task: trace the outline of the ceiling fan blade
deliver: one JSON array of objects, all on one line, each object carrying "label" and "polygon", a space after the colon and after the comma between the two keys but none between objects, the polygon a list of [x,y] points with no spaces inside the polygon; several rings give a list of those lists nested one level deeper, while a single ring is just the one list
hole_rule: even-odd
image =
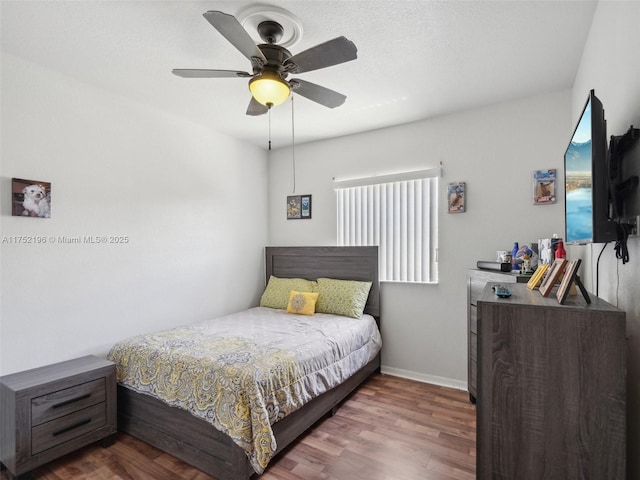
[{"label": "ceiling fan blade", "polygon": [[357,58],[357,49],[353,42],[342,36],[328,41],[299,53],[290,58],[285,62],[285,66],[293,63],[296,67],[292,69],[292,73],[301,73],[328,67],[350,61]]},{"label": "ceiling fan blade", "polygon": [[266,64],[267,60],[254,41],[248,33],[237,20],[234,16],[218,11],[209,11],[203,14],[203,15],[216,30],[217,30],[234,46],[246,57],[250,60],[253,57],[258,57]]},{"label": "ceiling fan blade", "polygon": [[240,71],[222,70],[198,69],[173,69],[171,73],[184,78],[220,78],[251,77],[252,75],[247,72]]},{"label": "ceiling fan blade", "polygon": [[269,111],[267,106],[261,104],[252,96],[249,104],[247,110],[246,114],[252,116],[256,116],[265,114]]},{"label": "ceiling fan blade", "polygon": [[346,96],[337,92],[313,83],[298,79],[293,79],[289,82],[294,92],[313,101],[330,108],[334,108],[343,104],[346,100]]}]

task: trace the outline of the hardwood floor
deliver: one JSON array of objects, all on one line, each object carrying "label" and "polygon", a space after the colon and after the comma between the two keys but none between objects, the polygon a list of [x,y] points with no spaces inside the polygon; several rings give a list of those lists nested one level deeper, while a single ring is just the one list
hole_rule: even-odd
[{"label": "hardwood floor", "polygon": [[[338,410],[334,416],[323,419],[273,461],[259,480],[457,480],[474,479],[476,455],[475,439],[476,423],[475,407],[469,403],[467,392],[422,383],[386,375],[375,375],[366,381]],[[115,444],[108,448],[92,445],[33,471],[33,480],[176,480],[212,480],[212,477],[126,434],[118,433]],[[11,477],[4,471],[0,479],[6,480]]]}]

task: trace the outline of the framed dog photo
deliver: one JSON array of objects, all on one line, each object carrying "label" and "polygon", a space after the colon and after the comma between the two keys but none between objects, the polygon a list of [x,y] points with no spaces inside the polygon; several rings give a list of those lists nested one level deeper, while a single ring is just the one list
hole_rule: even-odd
[{"label": "framed dog photo", "polygon": [[308,194],[306,195],[301,195],[287,196],[287,219],[311,219],[312,215],[312,196]]},{"label": "framed dog photo", "polygon": [[12,178],[12,216],[16,216],[40,218],[51,218],[51,183],[40,181],[15,178]]}]

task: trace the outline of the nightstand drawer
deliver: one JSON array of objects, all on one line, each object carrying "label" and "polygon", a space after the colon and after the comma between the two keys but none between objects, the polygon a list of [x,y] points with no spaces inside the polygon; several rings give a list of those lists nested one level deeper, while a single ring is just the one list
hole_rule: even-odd
[{"label": "nightstand drawer", "polygon": [[58,391],[32,399],[31,404],[31,408],[32,426],[36,426],[86,408],[99,403],[105,402],[105,379],[101,378],[96,380],[88,382]]},{"label": "nightstand drawer", "polygon": [[106,422],[106,405],[104,402],[40,425],[32,428],[32,455],[34,455],[104,426]]}]

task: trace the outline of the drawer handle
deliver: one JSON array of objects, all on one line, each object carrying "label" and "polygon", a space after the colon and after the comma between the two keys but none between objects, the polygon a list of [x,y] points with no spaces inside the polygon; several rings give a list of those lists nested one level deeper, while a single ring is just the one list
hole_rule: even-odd
[{"label": "drawer handle", "polygon": [[54,405],[51,408],[53,409],[60,408],[79,401],[89,398],[92,395],[88,393],[75,398],[64,401]]},{"label": "drawer handle", "polygon": [[87,424],[91,422],[91,418],[87,418],[69,426],[62,429],[56,431],[52,433],[52,436],[57,436],[72,430],[79,427]]}]

